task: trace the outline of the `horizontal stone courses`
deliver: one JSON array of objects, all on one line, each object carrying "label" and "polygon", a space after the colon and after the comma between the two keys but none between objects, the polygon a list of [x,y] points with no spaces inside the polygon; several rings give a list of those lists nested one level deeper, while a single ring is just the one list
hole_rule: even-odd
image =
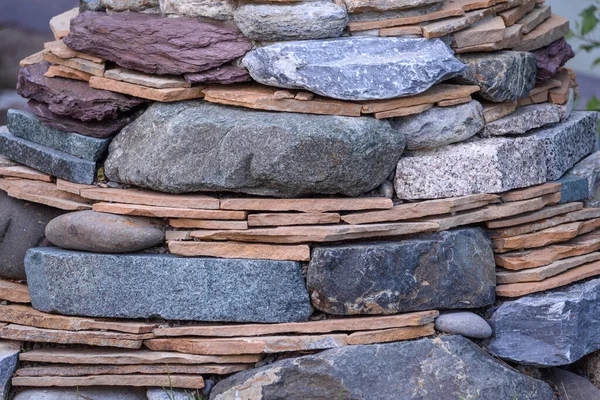
[{"label": "horizontal stone courses", "polygon": [[509,227],[526,224],[529,223],[579,210],[583,208],[583,203],[579,202],[571,202],[573,203],[562,204],[545,207],[543,209],[518,215],[515,217],[503,218],[490,221],[486,221],[486,226],[493,229]]},{"label": "horizontal stone courses", "polygon": [[248,215],[248,226],[253,227],[267,227],[282,226],[305,225],[313,225],[336,224],[341,222],[340,214],[336,213],[308,213],[276,213],[252,214]]},{"label": "horizontal stone courses", "polygon": [[0,279],[0,299],[5,300],[16,303],[30,303],[31,301],[29,290],[26,285],[10,281]]},{"label": "horizontal stone courses", "polygon": [[12,166],[8,167],[0,167],[0,176],[5,177],[21,178],[26,179],[33,180],[37,180],[45,182],[52,182],[52,176],[38,171],[32,168],[24,166]]},{"label": "horizontal stone courses", "polygon": [[344,198],[302,199],[283,199],[261,198],[242,198],[222,199],[220,207],[223,210],[265,211],[290,211],[313,212],[346,211],[355,211],[377,209],[388,209],[393,207],[393,203],[391,199],[379,197],[377,198]]},{"label": "horizontal stone courses", "polygon": [[108,78],[93,76],[89,82],[91,88],[111,91],[149,100],[161,102],[171,102],[204,98],[203,87],[183,88],[152,88]]},{"label": "horizontal stone courses", "polygon": [[544,184],[523,189],[517,189],[500,195],[501,200],[504,202],[508,202],[525,200],[549,194],[555,193],[561,191],[561,184],[552,182]]},{"label": "horizontal stone courses", "polygon": [[[209,196],[196,194],[182,195],[175,195],[147,190],[133,189],[124,189],[102,188],[92,186],[88,188],[83,187],[76,193],[83,197],[91,200],[107,202],[112,202],[160,207],[183,208],[201,209],[208,210],[219,210],[219,200]],[[64,182],[58,181],[59,188]]]},{"label": "horizontal stone courses", "polygon": [[149,206],[132,204],[106,203],[96,203],[92,206],[94,211],[104,212],[122,215],[140,216],[162,218],[181,218],[204,219],[213,220],[217,219],[224,220],[245,220],[248,214],[244,211],[207,210],[199,209],[193,209],[166,207]]},{"label": "horizontal stone courses", "polygon": [[62,366],[55,364],[51,364],[46,366],[22,368],[16,371],[16,376],[21,377],[38,377],[61,376],[68,377],[96,375],[118,375],[141,374],[184,374],[189,375],[212,374],[223,375],[230,374],[248,369],[253,365],[249,364],[226,364],[220,365],[216,364],[196,365],[175,365],[171,364],[157,365],[98,365],[88,366],[84,365]]},{"label": "horizontal stone courses", "polygon": [[306,245],[298,245],[294,246],[286,245],[275,245],[235,242],[234,241],[220,242],[194,242],[171,241],[167,242],[170,253],[180,256],[193,257],[213,257],[237,259],[252,259],[275,260],[298,261],[310,261],[310,248]]},{"label": "horizontal stone courses", "polygon": [[43,376],[45,377],[28,377],[18,376],[12,379],[12,386],[43,387],[73,387],[106,386],[161,387],[169,387],[193,389],[200,389],[204,387],[204,382],[202,376],[178,375],[150,375],[137,374],[133,375],[101,375],[95,376],[73,377]]},{"label": "horizontal stone courses", "polygon": [[248,221],[230,220],[209,220],[191,219],[181,218],[179,219],[169,219],[169,225],[174,228],[187,228],[204,229],[219,230],[226,229],[239,230],[248,229]]},{"label": "horizontal stone courses", "polygon": [[9,196],[19,199],[30,201],[35,203],[44,204],[56,208],[72,211],[91,209],[91,205],[84,199],[74,194],[65,192],[58,190],[54,184],[46,182],[27,180],[14,180],[0,179],[0,190],[6,191]]}]

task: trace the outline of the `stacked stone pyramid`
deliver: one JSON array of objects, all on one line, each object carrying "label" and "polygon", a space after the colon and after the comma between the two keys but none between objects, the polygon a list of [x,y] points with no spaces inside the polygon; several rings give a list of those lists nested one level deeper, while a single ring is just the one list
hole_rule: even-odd
[{"label": "stacked stone pyramid", "polygon": [[[0,229],[0,300],[0,394],[17,399],[273,399],[556,399],[556,393],[569,396],[563,380],[584,369],[594,382],[600,342],[600,193],[596,184],[600,167],[597,113],[573,111],[578,89],[574,73],[563,65],[575,55],[564,38],[570,25],[540,0],[82,0],[81,6],[49,21],[56,40],[21,62],[17,92],[29,100],[26,110],[9,110],[7,127],[0,127]],[[579,376],[586,398],[598,398],[600,390]]]}]

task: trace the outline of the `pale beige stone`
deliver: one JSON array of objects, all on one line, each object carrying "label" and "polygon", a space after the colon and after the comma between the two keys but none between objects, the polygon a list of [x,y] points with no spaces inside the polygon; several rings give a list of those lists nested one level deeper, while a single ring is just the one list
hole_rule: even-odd
[{"label": "pale beige stone", "polygon": [[68,377],[96,375],[114,375],[147,374],[157,375],[164,374],[183,374],[190,375],[211,374],[222,375],[235,373],[251,368],[250,364],[226,364],[220,365],[216,364],[196,365],[175,365],[171,364],[157,365],[100,365],[96,366],[84,365],[63,366],[55,364],[46,366],[22,368],[16,371],[16,375],[20,377],[29,377],[60,376]]},{"label": "pale beige stone", "polygon": [[241,230],[248,229],[248,221],[238,221],[216,220],[208,220],[186,219],[169,219],[169,225],[175,228],[190,228],[199,229],[222,230]]},{"label": "pale beige stone", "polygon": [[386,28],[381,28],[378,35],[384,37],[389,36],[394,37],[398,36],[411,35],[416,35],[421,36],[423,32],[421,25],[407,25],[403,26],[394,27]]},{"label": "pale beige stone", "polygon": [[552,182],[551,182],[531,187],[522,189],[517,189],[501,194],[500,197],[503,202],[521,201],[538,197],[549,194],[560,192],[562,186],[560,183]]},{"label": "pale beige stone", "polygon": [[495,103],[487,101],[482,101],[481,103],[483,107],[484,114],[484,118],[486,123],[490,123],[497,120],[509,115],[516,110],[518,105],[518,100],[506,102],[500,103]]},{"label": "pale beige stone", "polygon": [[455,33],[453,35],[455,46],[459,48],[478,45],[486,43],[501,41],[504,37],[505,23],[502,17],[494,17],[490,19],[482,21],[476,24],[471,27]]},{"label": "pale beige stone", "polygon": [[105,63],[96,63],[85,59],[79,58],[72,58],[64,59],[57,56],[45,50],[42,54],[42,59],[50,63],[61,65],[77,70],[84,72],[97,77],[100,77],[104,75],[105,67]]},{"label": "pale beige stone", "polygon": [[202,219],[213,220],[217,219],[224,220],[246,220],[247,213],[243,211],[206,210],[202,209],[193,209],[166,207],[149,206],[132,204],[106,203],[96,203],[92,206],[94,211],[112,213],[114,214],[163,218],[179,218]]},{"label": "pale beige stone", "polygon": [[189,230],[185,231],[166,231],[165,234],[165,241],[186,240],[192,240],[191,236],[190,236],[193,231]]},{"label": "pale beige stone", "polygon": [[359,13],[373,11],[383,12],[384,11],[403,10],[417,7],[421,7],[433,4],[439,3],[443,0],[396,0],[392,1],[386,0],[342,0],[349,13]]},{"label": "pale beige stone", "polygon": [[412,115],[421,113],[433,108],[434,104],[424,104],[422,105],[418,105],[406,107],[399,108],[387,111],[379,112],[374,114],[376,119],[383,119],[395,117],[400,117]]},{"label": "pale beige stone", "polygon": [[253,227],[266,227],[283,226],[306,225],[312,225],[335,224],[339,223],[341,220],[340,214],[336,213],[267,213],[263,214],[250,214],[248,217],[248,226]]},{"label": "pale beige stone", "polygon": [[79,8],[74,8],[52,18],[49,23],[54,36],[56,40],[60,40],[67,36],[70,32],[70,20],[78,16],[79,12]]},{"label": "pale beige stone", "polygon": [[3,280],[0,279],[0,299],[5,300],[12,302],[19,303],[30,303],[31,301],[29,290],[26,285],[14,282]]},{"label": "pale beige stone", "polygon": [[600,260],[600,252],[596,252],[588,254],[560,260],[548,265],[535,268],[518,271],[512,271],[503,269],[496,273],[497,284],[506,284],[526,282],[538,282],[559,274],[568,270],[579,266],[585,264]]},{"label": "pale beige stone", "polygon": [[518,23],[522,25],[523,34],[526,34],[530,32],[550,17],[552,13],[550,5],[538,5],[530,12],[519,20]]},{"label": "pale beige stone", "polygon": [[15,180],[9,180],[5,179],[0,179],[0,190],[4,190],[11,197],[70,211],[75,211],[91,209],[91,205],[87,204],[86,200],[74,194],[58,190],[55,184],[45,182],[21,179]]},{"label": "pale beige stone", "polygon": [[57,77],[84,81],[88,83],[92,75],[88,73],[81,71],[62,65],[51,65],[48,69],[44,76],[52,78]]},{"label": "pale beige stone", "polygon": [[284,245],[275,245],[246,243],[229,241],[223,242],[169,241],[168,246],[170,253],[180,256],[193,257],[217,257],[222,258],[245,259],[283,260],[290,261],[310,261],[310,248],[306,245],[298,245],[294,246]]},{"label": "pale beige stone", "polygon": [[161,102],[171,102],[204,98],[203,87],[183,88],[174,88],[158,89],[101,77],[95,76],[90,79],[90,85],[92,88],[111,91],[145,99]]},{"label": "pale beige stone", "polygon": [[75,377],[44,376],[42,377],[23,377],[18,376],[12,379],[12,386],[41,387],[77,387],[100,386],[162,387],[167,387],[193,389],[200,389],[204,387],[204,382],[202,376],[178,375],[150,375],[136,374],[134,375],[106,375]]},{"label": "pale beige stone", "polygon": [[[194,194],[182,194],[182,195],[162,193],[148,190],[86,187],[81,187],[79,194],[83,197],[92,200],[99,201],[164,207],[201,209],[208,210],[218,210],[220,202],[217,198],[204,195]],[[59,181],[59,185],[64,183]]]},{"label": "pale beige stone", "polygon": [[0,176],[7,177],[14,177],[32,180],[35,180],[47,182],[52,182],[52,178],[50,175],[43,173],[31,168],[24,166],[12,166],[8,167],[0,167]]},{"label": "pale beige stone", "polygon": [[391,199],[379,197],[365,198],[353,198],[293,199],[248,198],[243,198],[221,199],[221,210],[269,211],[283,212],[288,211],[313,212],[352,211],[379,209],[388,209],[393,207],[393,203]]},{"label": "pale beige stone", "polygon": [[45,51],[43,50],[40,51],[23,59],[19,62],[20,67],[27,67],[38,63],[42,61],[43,61],[42,54]]},{"label": "pale beige stone", "polygon": [[183,77],[166,75],[151,75],[122,68],[115,68],[106,70],[104,77],[109,79],[126,82],[131,84],[160,89],[175,88],[191,88],[191,83],[187,82]]},{"label": "pale beige stone", "polygon": [[70,48],[64,44],[63,40],[56,40],[56,41],[44,43],[44,49],[52,53],[56,56],[64,59],[73,58],[78,58],[85,59],[91,61],[95,63],[103,63],[106,61],[99,57],[75,51]]},{"label": "pale beige stone", "polygon": [[348,336],[348,345],[366,345],[370,344],[391,342],[414,339],[429,336],[435,334],[434,325],[435,324],[431,323],[424,326],[416,327],[407,327],[382,330],[366,331],[354,333]]}]

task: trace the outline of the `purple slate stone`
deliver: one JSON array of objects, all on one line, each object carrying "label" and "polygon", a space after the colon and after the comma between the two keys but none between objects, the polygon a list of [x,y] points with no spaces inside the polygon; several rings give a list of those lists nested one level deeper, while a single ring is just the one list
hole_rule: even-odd
[{"label": "purple slate stone", "polygon": [[71,21],[71,32],[64,40],[65,44],[72,49],[112,61],[123,67],[152,74],[171,74],[178,75],[209,70],[231,61],[242,56],[251,49],[251,43],[237,28],[222,24],[202,21],[188,18],[168,18],[157,15],[128,12],[109,14],[88,11],[81,14]]},{"label": "purple slate stone", "polygon": [[563,37],[547,46],[539,49],[533,52],[537,58],[537,75],[536,80],[539,82],[543,82],[549,80],[555,75],[559,68],[563,66],[569,60],[575,56],[574,51]]},{"label": "purple slate stone", "polygon": [[17,91],[23,97],[47,104],[49,111],[60,116],[65,116],[83,121],[100,121],[106,119],[116,119],[123,113],[133,109],[146,101],[138,98],[108,91],[91,88],[87,82],[62,78],[50,78],[43,76],[50,66],[48,62],[42,62],[23,68],[19,71]]},{"label": "purple slate stone", "polygon": [[250,81],[251,78],[247,70],[244,68],[231,65],[226,65],[206,71],[190,74],[185,74],[184,77],[189,83],[209,83],[230,84]]}]

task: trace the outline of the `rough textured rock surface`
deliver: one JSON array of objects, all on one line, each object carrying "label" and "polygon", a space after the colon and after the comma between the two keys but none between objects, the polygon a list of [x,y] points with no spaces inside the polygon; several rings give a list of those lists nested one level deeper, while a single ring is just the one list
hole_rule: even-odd
[{"label": "rough textured rock surface", "polygon": [[435,329],[442,332],[453,334],[457,334],[465,337],[482,339],[487,338],[492,336],[492,330],[488,323],[480,316],[472,312],[463,311],[465,312],[450,312],[442,313],[435,321]]},{"label": "rough textured rock surface", "polygon": [[84,121],[56,114],[52,112],[47,104],[38,102],[34,100],[29,100],[26,105],[25,110],[35,115],[43,124],[63,131],[74,132],[87,136],[98,138],[108,138],[136,119],[142,112],[144,107],[138,108],[126,114],[122,114],[115,119],[105,119],[101,121],[94,120],[88,121]]},{"label": "rough textured rock surface", "polygon": [[503,51],[490,53],[477,53],[456,56],[468,66],[456,80],[460,84],[472,84],[481,86],[480,96],[494,102],[503,102],[515,100],[527,97],[535,85],[536,67],[536,57],[528,52]]},{"label": "rough textured rock surface", "polygon": [[537,58],[537,81],[546,81],[552,78],[559,68],[566,64],[567,61],[576,56],[571,46],[567,43],[565,39],[561,38],[547,46],[537,50],[533,51],[533,53]]},{"label": "rough textured rock surface", "polygon": [[0,397],[7,400],[10,387],[10,383],[13,375],[17,367],[18,358],[21,348],[21,344],[22,343],[2,340],[0,343]]},{"label": "rough textured rock surface", "polygon": [[495,295],[495,264],[490,242],[481,229],[475,228],[442,232],[399,241],[319,247],[314,247],[307,275],[307,285],[314,307],[329,314],[340,315],[373,314],[386,314],[433,309],[476,308],[494,303]]},{"label": "rough textured rock surface", "polygon": [[542,103],[519,107],[515,112],[507,116],[487,124],[481,134],[482,137],[487,137],[522,134],[534,129],[539,128],[545,125],[561,122],[561,106],[549,103]]},{"label": "rough textured rock surface", "polygon": [[99,139],[63,131],[47,126],[40,122],[36,116],[26,111],[9,110],[7,117],[7,126],[10,132],[14,135],[22,138],[89,161],[96,161],[102,157],[106,151],[111,139]]},{"label": "rough textured rock surface", "polygon": [[50,246],[50,243],[46,240],[44,231],[46,223],[65,212],[58,209],[11,198],[3,190],[0,194],[0,231],[4,235],[0,239],[0,278],[20,280],[25,280],[24,260],[25,254],[30,247]]},{"label": "rough textured rock surface", "polygon": [[576,365],[580,367],[585,376],[590,379],[590,380],[596,387],[600,387],[600,352],[598,351],[590,354],[585,357],[578,363]]},{"label": "rough textured rock surface", "polygon": [[23,97],[47,104],[51,112],[62,116],[66,116],[85,121],[99,121],[105,119],[116,119],[122,112],[126,112],[143,103],[145,100],[107,91],[94,89],[89,86],[86,82],[61,78],[50,78],[43,76],[50,65],[44,61],[21,69],[19,73],[17,91]]},{"label": "rough textured rock surface", "polygon": [[346,100],[384,99],[420,93],[440,81],[454,77],[464,69],[464,65],[454,58],[452,50],[440,40],[364,37],[338,38],[337,39],[287,42],[279,43],[255,49],[244,57],[241,64],[249,70],[251,76],[260,83],[272,86],[296,89],[305,89],[324,96]]},{"label": "rough textured rock surface", "polygon": [[547,373],[548,377],[557,389],[562,399],[575,400],[581,400],[600,399],[600,389],[595,386],[592,382],[586,378],[560,368],[553,368]]},{"label": "rough textured rock surface", "polygon": [[78,388],[31,388],[17,394],[14,400],[81,400],[85,399],[96,400],[146,400],[145,390],[138,388],[116,387],[115,388],[97,387],[80,387]]},{"label": "rough textured rock surface", "polygon": [[219,20],[229,20],[233,19],[234,7],[234,0],[159,0],[160,4],[160,8],[163,13],[168,14],[183,15],[183,16],[196,18],[198,17]]},{"label": "rough textured rock surface", "polygon": [[429,149],[441,147],[449,144],[463,141],[477,134],[485,125],[483,109],[480,103],[475,100],[468,103],[452,107],[435,107],[422,113],[410,116],[391,119],[392,126],[406,136],[406,150]]},{"label": "rough textured rock surface", "polygon": [[571,364],[587,354],[600,349],[600,322],[598,310],[600,306],[600,278],[561,288],[530,295],[504,303],[494,311],[490,319],[495,335],[488,345],[488,349],[497,356],[520,364],[542,366],[557,366]]},{"label": "rough textured rock surface", "polygon": [[158,8],[159,4],[159,0],[100,0],[100,5],[105,8],[109,10],[120,12],[125,11],[145,11]]},{"label": "rough textured rock surface", "polygon": [[80,12],[91,11],[103,11],[106,9],[100,4],[100,0],[80,0]]},{"label": "rough textured rock surface", "polygon": [[596,151],[583,159],[576,164],[565,174],[565,178],[585,178],[587,185],[586,205],[592,207],[596,207],[600,206],[600,151]]},{"label": "rough textured rock surface", "polygon": [[31,294],[33,307],[41,311],[70,315],[125,318],[160,318],[178,320],[243,322],[283,322],[306,321],[312,312],[302,276],[300,263],[285,261],[251,260],[208,258],[180,258],[168,255],[114,255],[78,252],[47,248],[36,248],[28,251],[25,260],[27,279]]},{"label": "rough textured rock surface", "polygon": [[352,346],[327,351],[313,355],[279,361],[264,367],[238,373],[218,383],[211,393],[210,400],[251,399],[334,399],[341,398],[350,400],[369,399],[375,400],[402,399],[410,400],[441,399],[467,399],[506,400],[518,395],[520,400],[551,400],[555,397],[549,385],[519,373],[491,357],[467,339],[457,336],[448,336],[439,338],[374,345]]},{"label": "rough textured rock surface", "polygon": [[153,104],[143,116],[127,127],[112,141],[105,167],[107,176],[113,181],[131,184],[166,192],[181,193],[208,190],[221,190],[282,197],[337,193],[355,196],[373,189],[380,185],[392,171],[404,147],[403,134],[391,128],[389,121],[374,119],[255,111],[200,102],[183,102],[174,104]]},{"label": "rough textured rock surface", "polygon": [[345,8],[327,0],[319,1],[304,2],[285,4],[242,4],[235,12],[234,18],[237,25],[246,37],[259,41],[275,41],[321,39],[339,37],[342,33],[348,21],[348,17]]},{"label": "rough textured rock surface", "polygon": [[588,187],[588,182],[586,178],[575,176],[569,176],[568,173],[556,181],[561,183],[561,199],[559,204],[586,200],[590,195]]},{"label": "rough textured rock surface", "polygon": [[186,400],[195,399],[194,396],[195,391],[181,389],[165,390],[161,388],[152,388],[148,390],[146,395],[148,400]]},{"label": "rough textured rock surface", "polygon": [[187,81],[191,83],[209,83],[230,84],[244,82],[251,80],[251,77],[246,69],[232,65],[225,65],[209,70],[196,73],[185,74],[184,76]]},{"label": "rough textured rock surface", "polygon": [[547,173],[544,146],[538,141],[522,139],[491,138],[491,139],[476,140],[447,146],[433,150],[422,150],[403,154],[398,163],[395,179],[395,188],[397,196],[402,199],[423,199],[453,197],[481,193],[497,193],[521,187],[528,187],[545,182]]},{"label": "rough textured rock surface", "polygon": [[[151,14],[135,13],[122,13],[110,15],[101,13],[84,12],[71,22],[71,32],[64,40],[65,44],[75,50],[100,57],[114,62],[123,67],[152,74],[176,74],[193,73],[211,69],[242,56],[251,48],[251,43],[236,28],[216,23],[205,22],[188,18],[168,18]],[[152,32],[152,35],[139,33]]]},{"label": "rough textured rock surface", "polygon": [[439,3],[442,1],[438,0],[397,0],[392,2],[384,0],[343,0],[344,3],[349,12],[356,13],[363,13],[371,11],[378,11],[401,10],[417,8]]},{"label": "rough textured rock surface", "polygon": [[91,211],[82,211],[62,215],[50,221],[45,230],[47,239],[56,246],[67,249],[104,253],[123,253],[139,251],[161,244],[164,240],[163,224],[159,220],[155,220],[102,213]]}]

